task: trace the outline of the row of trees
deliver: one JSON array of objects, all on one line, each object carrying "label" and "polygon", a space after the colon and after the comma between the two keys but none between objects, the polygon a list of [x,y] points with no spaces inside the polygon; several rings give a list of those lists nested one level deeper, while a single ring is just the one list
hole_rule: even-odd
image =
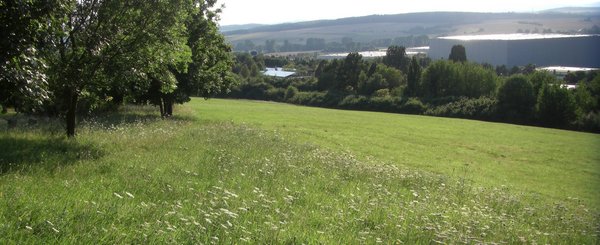
[{"label": "row of trees", "polygon": [[48,0],[10,1],[0,0],[0,17],[2,40],[0,63],[2,71],[0,75],[0,103],[4,110],[12,106],[16,111],[39,113],[61,116],[65,119],[67,135],[71,137],[75,135],[76,118],[78,113],[84,113],[100,107],[112,108],[126,102],[135,103],[149,103],[159,107],[163,117],[170,117],[173,112],[173,104],[187,102],[190,95],[209,96],[227,90],[235,81],[230,74],[231,65],[230,48],[219,33],[216,22],[221,9],[214,7],[216,0],[159,0],[155,1],[135,0],[126,1],[116,0]]},{"label": "row of trees", "polygon": [[[272,100],[316,106],[434,115],[547,126],[595,131],[600,131],[600,76],[598,72],[569,75],[570,79],[579,78],[577,90],[570,90],[552,74],[535,70],[534,66],[514,68],[508,73],[498,73],[502,68],[468,62],[466,50],[461,46],[454,47],[448,59],[433,62],[423,57],[408,58],[403,47],[393,46],[388,49],[387,55],[380,59],[365,60],[357,53],[350,53],[345,59],[328,61],[302,61],[302,66],[295,65],[294,60],[278,59],[288,67],[301,67],[305,70],[312,70],[314,75],[283,79],[260,76],[247,76],[241,78],[242,82],[230,96],[243,98]],[[249,57],[245,59],[260,64],[266,57]],[[245,63],[237,63],[236,67],[244,67]]]}]

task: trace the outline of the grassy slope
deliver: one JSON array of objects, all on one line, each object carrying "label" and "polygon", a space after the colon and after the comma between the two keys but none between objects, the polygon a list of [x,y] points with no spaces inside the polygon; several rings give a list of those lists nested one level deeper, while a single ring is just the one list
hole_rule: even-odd
[{"label": "grassy slope", "polygon": [[247,123],[259,126],[268,130],[277,130],[300,142],[316,143],[332,149],[349,151],[363,158],[372,157],[381,160],[452,176],[466,176],[478,185],[498,187],[504,185],[526,193],[537,192],[553,200],[571,197],[584,199],[597,207],[600,203],[600,164],[600,135],[568,131],[454,119],[367,112],[331,110],[273,103],[224,100],[193,100],[192,105],[199,110],[199,115],[212,120],[231,120],[237,123]]},{"label": "grassy slope", "polygon": [[[274,126],[262,125],[266,130],[243,124],[223,122],[221,118],[230,113],[253,113],[246,120],[262,117],[265,123],[276,125],[275,115],[284,116],[291,108],[311,119],[306,110],[332,117],[342,112],[251,102],[214,100],[207,102],[194,100],[191,105],[178,109],[177,114],[187,116],[173,120],[160,120],[154,110],[127,110],[106,120],[82,123],[76,140],[67,140],[53,127],[34,127],[0,132],[0,244],[23,243],[104,244],[127,243],[309,243],[343,244],[354,243],[429,243],[436,241],[451,243],[507,242],[593,244],[598,242],[598,214],[572,200],[553,202],[519,195],[506,188],[476,188],[463,178],[456,179],[388,164],[375,159],[367,160],[291,140],[288,133],[271,131]],[[303,135],[301,141],[323,142],[335,147],[334,139],[320,139],[287,123],[287,132]],[[307,124],[324,123],[332,119],[318,118],[318,122],[296,121]]]}]

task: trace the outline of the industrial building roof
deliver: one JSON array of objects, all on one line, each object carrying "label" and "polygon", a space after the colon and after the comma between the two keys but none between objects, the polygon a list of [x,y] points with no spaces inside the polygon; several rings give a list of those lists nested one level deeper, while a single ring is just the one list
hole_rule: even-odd
[{"label": "industrial building roof", "polygon": [[580,71],[587,72],[591,71],[600,70],[597,68],[591,68],[577,67],[573,67],[555,66],[551,66],[549,67],[542,67],[537,69],[540,70],[545,70],[545,71],[561,73],[576,72]]},{"label": "industrial building roof", "polygon": [[576,37],[580,37],[599,36],[597,35],[578,35],[556,34],[534,34],[516,33],[511,34],[500,34],[478,35],[471,35],[455,36],[439,37],[439,39],[458,40],[464,41],[487,40],[523,40],[544,39],[569,38]]},{"label": "industrial building roof", "polygon": [[278,67],[274,68],[267,68],[267,70],[263,72],[264,75],[269,76],[284,78],[291,76],[295,74],[295,72],[285,71],[281,67]]}]

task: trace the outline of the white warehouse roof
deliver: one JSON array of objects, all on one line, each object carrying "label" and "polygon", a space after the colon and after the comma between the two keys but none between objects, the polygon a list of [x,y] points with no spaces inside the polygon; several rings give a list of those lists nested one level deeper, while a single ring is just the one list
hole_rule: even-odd
[{"label": "white warehouse roof", "polygon": [[510,34],[500,34],[478,35],[451,36],[443,37],[439,37],[439,39],[456,40],[466,41],[481,40],[524,40],[545,39],[568,38],[577,37],[583,37],[596,36],[594,35],[577,35],[555,34],[535,34],[515,33]]}]

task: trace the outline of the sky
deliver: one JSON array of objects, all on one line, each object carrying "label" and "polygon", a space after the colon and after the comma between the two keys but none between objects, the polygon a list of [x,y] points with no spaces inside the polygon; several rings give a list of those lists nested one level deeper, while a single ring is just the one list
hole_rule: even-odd
[{"label": "sky", "polygon": [[218,4],[225,4],[220,23],[221,25],[244,24],[272,24],[325,19],[331,19],[378,14],[395,14],[417,12],[442,11],[487,12],[534,12],[553,8],[569,6],[600,6],[599,0],[414,0],[408,1],[400,0],[273,0],[218,0]]}]

